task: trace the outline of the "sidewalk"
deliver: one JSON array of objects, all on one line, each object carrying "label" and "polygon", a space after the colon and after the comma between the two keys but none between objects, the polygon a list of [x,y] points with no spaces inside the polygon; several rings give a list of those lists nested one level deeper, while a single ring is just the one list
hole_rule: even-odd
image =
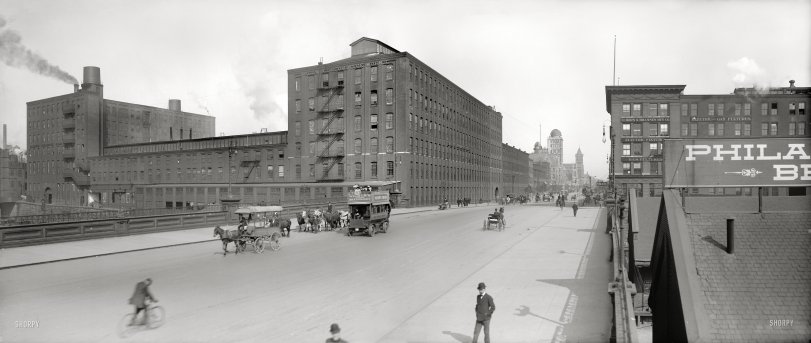
[{"label": "sidewalk", "polygon": [[492,342],[606,342],[610,340],[612,307],[607,289],[612,266],[608,261],[611,242],[601,226],[605,221],[596,207],[580,210],[578,217],[560,216],[530,234],[524,239],[416,314],[382,338],[380,342],[403,342],[407,336],[409,342],[471,342],[475,320],[474,307],[477,283],[483,281],[488,285],[487,292],[493,295],[496,308],[490,327]]},{"label": "sidewalk", "polygon": [[[213,237],[213,227],[182,230],[136,235],[104,238],[56,243],[0,249],[0,270],[38,264],[92,257],[136,251],[219,240]],[[437,211],[437,206],[406,208],[393,208],[391,215],[400,215],[419,212],[432,211]],[[488,204],[474,205],[469,206],[491,206]],[[453,205],[450,209],[457,209]],[[293,224],[294,231],[297,224]]]}]

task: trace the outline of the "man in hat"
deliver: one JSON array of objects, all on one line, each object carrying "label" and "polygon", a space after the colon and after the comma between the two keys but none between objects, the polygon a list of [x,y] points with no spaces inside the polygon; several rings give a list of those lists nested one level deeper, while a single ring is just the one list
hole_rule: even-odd
[{"label": "man in hat", "polygon": [[476,322],[474,330],[473,341],[475,343],[477,342],[479,333],[483,326],[484,330],[484,343],[490,343],[489,328],[490,319],[495,309],[493,298],[485,292],[486,286],[483,282],[480,282],[477,288],[479,292],[475,308],[476,318]]},{"label": "man in hat", "polygon": [[139,312],[144,311],[144,325],[148,325],[148,313],[146,300],[150,300],[153,302],[158,302],[158,300],[154,298],[150,292],[148,287],[152,284],[151,278],[149,278],[137,283],[137,284],[133,294],[129,300],[130,304],[134,305],[135,309],[135,312],[129,325],[135,325],[135,321],[138,316]]},{"label": "man in hat", "polygon": [[337,323],[333,323],[330,327],[330,332],[333,336],[327,339],[326,338],[326,343],[348,343],[348,342],[340,338],[340,328],[338,324]]},{"label": "man in hat", "polygon": [[573,215],[575,218],[578,210],[578,206],[576,202],[574,202],[572,206],[573,211]]}]

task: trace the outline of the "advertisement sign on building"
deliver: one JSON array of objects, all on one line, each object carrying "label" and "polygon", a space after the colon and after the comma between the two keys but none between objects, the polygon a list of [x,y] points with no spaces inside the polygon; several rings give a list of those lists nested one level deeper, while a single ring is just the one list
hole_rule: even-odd
[{"label": "advertisement sign on building", "polygon": [[665,163],[665,188],[696,187],[738,187],[761,186],[811,186],[811,142],[806,138],[764,138],[730,139],[718,138],[720,139],[666,139],[664,146],[666,159]]}]

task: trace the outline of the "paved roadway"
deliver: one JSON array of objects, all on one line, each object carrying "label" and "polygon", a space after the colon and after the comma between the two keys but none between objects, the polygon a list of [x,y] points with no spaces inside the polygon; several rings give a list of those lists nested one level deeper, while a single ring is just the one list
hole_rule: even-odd
[{"label": "paved roadway", "polygon": [[[314,234],[293,232],[293,238],[283,239],[281,251],[223,256],[219,241],[9,269],[0,271],[0,341],[75,342],[319,342],[328,337],[329,323],[341,323],[344,338],[352,342],[465,342],[472,336],[476,283],[485,281],[498,306],[490,329],[494,342],[545,342],[608,341],[611,307],[606,289],[610,277],[609,240],[597,226],[598,209],[581,209],[577,217],[553,207],[511,206],[506,208],[508,227],[504,232],[482,231],[482,223],[490,208],[468,208],[397,215],[385,235],[347,237],[334,232]],[[116,323],[132,308],[126,303],[136,282],[149,276],[155,281],[151,289],[168,313],[165,326],[121,340],[115,334]],[[15,321],[37,320],[39,328],[15,328]]]}]

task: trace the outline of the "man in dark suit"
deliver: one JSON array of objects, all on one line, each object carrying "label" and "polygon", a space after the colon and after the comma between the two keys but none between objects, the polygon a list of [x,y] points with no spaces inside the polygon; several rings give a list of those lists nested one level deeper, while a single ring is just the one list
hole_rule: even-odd
[{"label": "man in dark suit", "polygon": [[490,319],[495,309],[493,298],[485,292],[486,286],[483,282],[480,282],[477,288],[479,292],[475,308],[476,318],[476,322],[474,330],[473,341],[475,343],[477,342],[479,333],[483,326],[484,330],[484,343],[490,343],[489,328]]},{"label": "man in dark suit", "polygon": [[135,306],[135,313],[129,325],[134,325],[139,312],[142,310],[144,311],[144,325],[148,325],[148,314],[146,306],[146,300],[148,299],[153,302],[157,302],[157,298],[156,300],[149,291],[148,287],[151,285],[152,281],[149,277],[146,280],[142,281],[137,284],[133,294],[129,300],[129,303]]}]

